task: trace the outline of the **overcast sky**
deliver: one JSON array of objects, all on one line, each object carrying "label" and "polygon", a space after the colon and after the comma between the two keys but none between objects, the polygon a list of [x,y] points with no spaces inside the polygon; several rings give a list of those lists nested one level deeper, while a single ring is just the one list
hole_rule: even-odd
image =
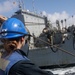
[{"label": "overcast sky", "polygon": [[[69,25],[70,24],[74,23],[75,25],[74,19],[75,21],[75,17],[73,17],[72,18],[72,14],[74,16],[75,14],[75,0],[23,0],[23,1],[22,5],[23,3],[23,8],[27,10],[33,11],[37,13],[41,13],[42,12],[44,16],[45,14],[48,18],[48,20],[49,18],[52,23],[56,21],[56,20],[60,20],[58,21],[62,20],[67,19],[67,24],[69,21]],[[19,9],[18,7],[18,3],[20,3],[18,1],[22,2],[21,1],[22,0],[0,0],[0,15],[4,15],[4,16],[9,17],[13,14],[15,14],[13,13]]]}]

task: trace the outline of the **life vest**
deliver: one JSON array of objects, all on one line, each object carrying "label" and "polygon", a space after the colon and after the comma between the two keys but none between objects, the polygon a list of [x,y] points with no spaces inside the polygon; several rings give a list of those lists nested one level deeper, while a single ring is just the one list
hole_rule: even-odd
[{"label": "life vest", "polygon": [[19,61],[22,60],[29,60],[26,56],[22,56],[22,55],[15,51],[16,52],[14,52],[10,55],[4,59],[0,58],[0,75],[8,75],[9,73],[10,68]]}]

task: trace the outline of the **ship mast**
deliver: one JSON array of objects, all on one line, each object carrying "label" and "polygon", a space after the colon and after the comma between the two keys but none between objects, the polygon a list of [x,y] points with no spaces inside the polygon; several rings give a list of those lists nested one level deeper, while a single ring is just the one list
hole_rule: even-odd
[{"label": "ship mast", "polygon": [[19,3],[18,7],[20,8],[18,9],[24,9],[24,4],[23,0],[17,0],[18,4]]},{"label": "ship mast", "polygon": [[34,0],[32,0],[33,10],[35,12],[34,4]]},{"label": "ship mast", "polygon": [[9,0],[7,1],[12,1],[14,5],[15,3],[16,5],[16,1],[18,4],[18,8],[20,9],[24,9],[24,1],[22,0]]}]

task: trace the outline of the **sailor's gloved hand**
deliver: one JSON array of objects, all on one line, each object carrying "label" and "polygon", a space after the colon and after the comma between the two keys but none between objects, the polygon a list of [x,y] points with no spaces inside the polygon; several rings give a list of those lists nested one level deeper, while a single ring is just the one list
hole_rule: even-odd
[{"label": "sailor's gloved hand", "polygon": [[8,19],[7,18],[1,15],[0,16],[0,27],[4,21]]}]

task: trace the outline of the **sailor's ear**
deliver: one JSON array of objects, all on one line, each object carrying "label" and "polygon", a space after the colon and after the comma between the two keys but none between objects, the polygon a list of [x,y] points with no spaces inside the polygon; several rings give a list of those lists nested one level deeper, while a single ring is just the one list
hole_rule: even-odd
[{"label": "sailor's ear", "polygon": [[24,41],[25,39],[25,37],[23,37],[22,36],[21,41]]},{"label": "sailor's ear", "polygon": [[2,55],[0,51],[0,59]]}]

